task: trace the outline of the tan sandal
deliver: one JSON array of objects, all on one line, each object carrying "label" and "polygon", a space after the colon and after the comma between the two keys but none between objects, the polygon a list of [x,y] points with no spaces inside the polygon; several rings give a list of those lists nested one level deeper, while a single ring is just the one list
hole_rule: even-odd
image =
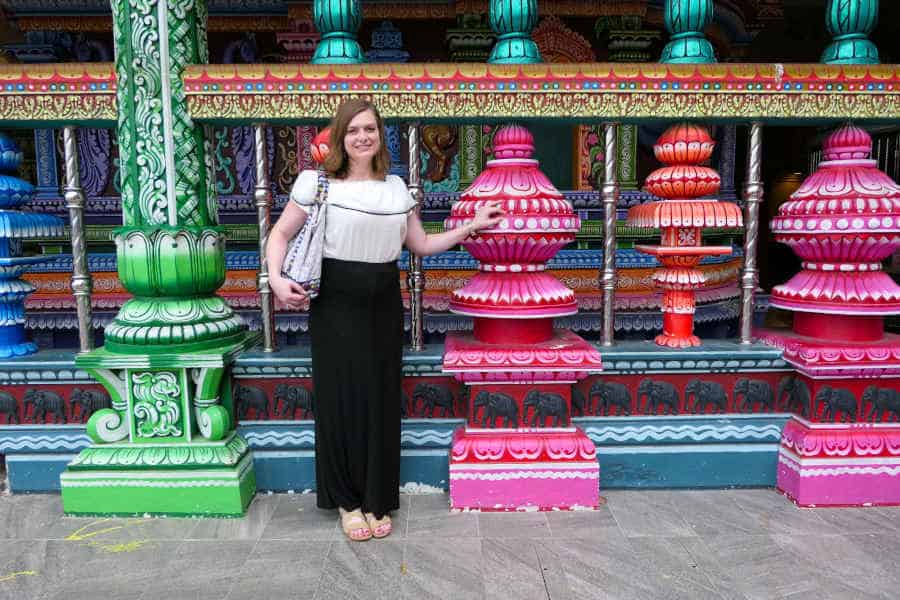
[{"label": "tan sandal", "polygon": [[386,514],[382,519],[376,519],[373,513],[365,513],[366,520],[374,538],[378,539],[386,537],[392,533],[392,524],[391,517]]},{"label": "tan sandal", "polygon": [[339,508],[339,512],[341,517],[341,526],[344,533],[351,541],[365,541],[371,539],[373,535],[371,529],[359,508],[352,511],[347,511],[343,508]]}]

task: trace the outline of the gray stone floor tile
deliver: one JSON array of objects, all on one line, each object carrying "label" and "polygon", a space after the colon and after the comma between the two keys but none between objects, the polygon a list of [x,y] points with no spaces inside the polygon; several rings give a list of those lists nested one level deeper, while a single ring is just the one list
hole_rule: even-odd
[{"label": "gray stone floor tile", "polygon": [[546,513],[542,512],[482,512],[477,515],[478,521],[479,534],[484,538],[549,538],[551,533]]},{"label": "gray stone floor tile", "polygon": [[389,543],[379,540],[356,542],[341,540],[331,544],[330,551],[325,560],[322,576],[314,598],[325,600],[333,599],[340,600],[379,598],[389,599],[402,597],[401,580],[403,573],[403,565],[404,543]]},{"label": "gray stone floor tile", "polygon": [[487,538],[482,541],[485,595],[486,599],[506,600],[510,599],[523,600],[546,600],[548,596],[537,554],[532,542],[528,540],[518,539]]},{"label": "gray stone floor tile", "polygon": [[339,519],[337,510],[325,510],[317,508],[315,494],[287,494],[282,497],[262,534],[260,539],[269,540],[275,539],[284,540],[309,540],[332,541],[338,539],[339,527]]},{"label": "gray stone floor tile", "polygon": [[17,494],[3,497],[0,503],[0,539],[48,539],[48,533],[63,515],[62,506],[60,496],[48,494]]},{"label": "gray stone floor tile", "polygon": [[553,511],[545,513],[551,536],[555,538],[565,539],[576,538],[587,538],[596,539],[600,544],[606,532],[610,530],[619,530],[618,525],[608,507],[602,504],[599,509],[592,511]]},{"label": "gray stone floor tile", "polygon": [[407,535],[409,539],[433,538],[451,538],[478,537],[478,522],[476,513],[459,512],[451,512],[448,495],[416,495],[410,497]]},{"label": "gray stone floor tile", "polygon": [[92,517],[64,517],[54,523],[47,532],[47,539],[54,540],[79,541],[89,540],[104,544],[127,543],[137,540],[178,541],[190,536],[203,519],[195,518],[143,517],[124,518]]},{"label": "gray stone floor tile", "polygon": [[886,531],[897,531],[900,526],[900,511],[892,512],[873,507],[855,508],[815,508],[814,514],[830,525],[836,527],[840,532],[849,534],[882,533]]},{"label": "gray stone floor tile", "polygon": [[619,526],[627,537],[650,536],[658,536],[671,537],[695,535],[693,530],[679,513],[680,496],[678,492],[654,490],[607,492],[607,500],[609,508]]},{"label": "gray stone floor tile", "polygon": [[485,595],[483,560],[481,540],[474,538],[439,538],[407,541],[402,580],[403,597],[421,600],[442,600],[446,599],[463,600],[481,600]]},{"label": "gray stone floor tile", "polygon": [[681,518],[696,535],[703,536],[740,533],[747,534],[763,534],[767,532],[758,519],[746,513],[736,501],[733,495],[725,494],[721,491],[699,490],[678,491],[676,495],[678,502],[676,510]]},{"label": "gray stone floor tile", "polygon": [[283,497],[279,494],[263,494],[256,497],[251,504],[244,518],[211,518],[199,519],[186,538],[194,540],[256,540],[260,538],[265,530]]},{"label": "gray stone floor tile", "polygon": [[723,492],[732,497],[740,508],[750,517],[755,520],[766,533],[793,534],[814,534],[818,535],[841,532],[837,527],[827,522],[817,514],[817,509],[806,509],[798,507],[785,497],[776,491],[769,489],[756,489],[754,490],[732,490]]},{"label": "gray stone floor tile", "polygon": [[36,540],[1,540],[0,545],[0,599],[18,600],[28,598],[40,598],[52,585],[52,578],[45,568],[46,541]]},{"label": "gray stone floor tile", "polygon": [[325,560],[329,552],[331,542],[271,541],[267,543],[257,545],[237,576],[226,600],[237,600],[248,598],[279,600],[297,598],[313,598],[323,573]]}]

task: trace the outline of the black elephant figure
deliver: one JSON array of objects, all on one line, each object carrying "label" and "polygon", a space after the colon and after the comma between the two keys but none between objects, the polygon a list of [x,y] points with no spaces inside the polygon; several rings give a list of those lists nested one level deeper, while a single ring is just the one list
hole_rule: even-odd
[{"label": "black elephant figure", "polygon": [[18,404],[15,398],[11,395],[9,393],[0,391],[0,414],[5,414],[7,418],[7,424],[19,423]]},{"label": "black elephant figure", "polygon": [[447,387],[442,385],[431,383],[419,383],[414,387],[412,398],[412,408],[415,413],[421,400],[422,415],[428,417],[434,417],[436,408],[440,408],[444,417],[452,417],[454,413],[454,399],[452,391]]},{"label": "black elephant figure", "polygon": [[610,416],[612,413],[613,406],[618,407],[617,415],[630,415],[631,411],[631,398],[629,390],[624,384],[614,382],[598,381],[591,386],[589,397],[590,404],[593,408],[595,398],[598,398],[597,407],[593,414]]},{"label": "black elephant figure", "polygon": [[756,405],[758,405],[760,411],[775,411],[775,399],[771,387],[767,382],[760,380],[752,380],[745,378],[740,378],[735,383],[733,391],[735,406],[739,412],[753,412]]},{"label": "black elephant figure", "polygon": [[693,397],[693,413],[698,414],[706,413],[708,408],[712,407],[713,412],[722,413],[727,412],[728,396],[722,385],[714,381],[703,381],[699,379],[691,379],[685,388],[684,403],[687,411],[691,405],[691,397]]},{"label": "black elephant figure", "polygon": [[300,409],[300,419],[308,419],[312,417],[314,413],[314,397],[312,391],[302,386],[294,386],[283,383],[276,385],[273,397],[276,411],[280,400],[282,406],[277,415],[294,419],[297,409]]},{"label": "black elephant figure", "polygon": [[572,406],[572,416],[586,416],[590,411],[590,406],[587,405],[587,400],[579,388],[572,384],[571,390]]},{"label": "black elephant figure", "polygon": [[870,421],[879,421],[884,420],[887,416],[887,420],[900,420],[900,390],[893,388],[882,388],[872,385],[865,389],[861,398],[863,406],[867,404],[871,407],[866,418]]},{"label": "black elephant figure", "polygon": [[[560,427],[568,424],[568,412],[565,399],[558,394],[532,390],[526,396],[523,403],[522,423],[533,427],[544,426],[547,417],[551,419],[550,427]],[[533,409],[531,420],[528,419],[529,409]]]},{"label": "black elephant figure", "polygon": [[400,410],[401,418],[407,418],[411,412],[409,410],[410,400],[409,396],[405,392],[401,390],[400,406]]},{"label": "black elephant figure", "polygon": [[637,405],[640,407],[642,396],[647,395],[647,401],[645,406],[644,413],[649,415],[656,414],[661,405],[663,409],[663,414],[678,414],[679,393],[673,384],[663,381],[655,381],[648,378],[641,381],[638,388],[637,395]]},{"label": "black elephant figure", "polygon": [[475,396],[472,406],[472,421],[478,423],[478,410],[482,409],[481,427],[496,427],[495,419],[500,418],[502,427],[516,427],[519,422],[519,412],[517,404],[513,398],[503,393],[493,393],[482,391]]},{"label": "black elephant figure", "polygon": [[782,379],[779,383],[777,399],[781,411],[792,412],[804,417],[808,417],[811,396],[809,389],[803,380],[793,374]]},{"label": "black elephant figure", "polygon": [[76,406],[80,409],[80,418],[81,422],[85,422],[90,418],[92,414],[98,410],[111,408],[111,401],[109,396],[105,391],[93,390],[85,390],[78,388],[74,388],[70,395],[70,419],[76,421]]},{"label": "black elephant figure", "polygon": [[67,423],[64,399],[60,395],[52,391],[35,389],[31,389],[26,391],[23,397],[23,415],[27,415],[29,405],[33,405],[32,421],[35,423],[41,423],[45,422],[47,414],[51,414],[53,418],[53,422]]},{"label": "black elephant figure", "polygon": [[247,417],[251,408],[255,409],[257,419],[269,419],[269,404],[267,395],[262,389],[255,387],[243,385],[236,385],[234,389],[233,396],[235,402],[238,406],[238,417],[243,419]]},{"label": "black elephant figure", "polygon": [[835,388],[825,385],[816,393],[815,400],[815,406],[824,405],[821,417],[823,421],[837,421],[839,413],[843,413],[841,417],[841,421],[856,421],[858,407],[855,395],[849,390],[845,388]]}]

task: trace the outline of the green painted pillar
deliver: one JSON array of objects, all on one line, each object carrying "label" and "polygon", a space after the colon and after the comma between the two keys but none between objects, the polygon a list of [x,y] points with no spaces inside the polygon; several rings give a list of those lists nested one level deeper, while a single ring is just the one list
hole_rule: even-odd
[{"label": "green painted pillar", "polygon": [[833,37],[833,41],[824,51],[820,61],[829,64],[879,64],[879,55],[876,46],[867,37],[875,28],[878,18],[878,0],[829,0],[827,5],[826,20],[827,30]]},{"label": "green painted pillar", "polygon": [[361,24],[362,18],[359,0],[314,0],[313,7],[313,21],[321,37],[314,54],[310,62],[314,64],[353,64],[366,62],[364,53],[357,39],[357,32]]},{"label": "green painted pillar", "polygon": [[530,36],[537,23],[538,17],[537,0],[491,0],[490,5],[489,21],[491,27],[498,37],[488,61],[489,63],[501,64],[541,63],[542,59],[539,49]]},{"label": "green painted pillar", "polygon": [[116,53],[117,97],[123,226],[115,232],[119,279],[133,296],[105,330],[105,347],[76,356],[76,364],[96,377],[110,393],[113,408],[94,412],[86,427],[94,444],[80,453],[60,477],[64,510],[69,514],[158,514],[241,515],[256,491],[252,457],[245,441],[236,435],[230,372],[233,359],[256,339],[216,292],[225,280],[225,237],[218,223],[211,156],[204,129],[188,117],[181,75],[187,64],[207,62],[205,0],[112,1]]},{"label": "green painted pillar", "polygon": [[713,0],[666,0],[664,12],[665,25],[670,34],[670,40],[663,50],[660,62],[667,63],[712,63],[716,62],[713,48],[710,42],[704,37],[703,29],[711,22],[713,15]]}]

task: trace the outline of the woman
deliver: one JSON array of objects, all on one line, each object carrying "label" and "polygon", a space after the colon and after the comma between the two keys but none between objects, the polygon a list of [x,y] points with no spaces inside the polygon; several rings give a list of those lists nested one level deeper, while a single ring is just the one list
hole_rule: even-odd
[{"label": "woman", "polygon": [[[414,210],[414,201],[402,179],[386,173],[391,160],[384,144],[384,123],[373,104],[363,99],[352,99],[341,104],[331,124],[330,151],[322,166],[329,179],[323,263],[320,293],[310,304],[310,326],[315,398],[317,505],[321,508],[339,508],[343,531],[353,541],[384,537],[392,531],[389,512],[399,508],[400,414],[403,317],[397,262],[403,244],[418,255],[434,255],[455,246],[481,229],[495,226],[503,217],[497,202],[480,209],[467,227],[428,236]],[[266,254],[272,291],[286,306],[299,309],[307,297],[302,287],[280,275],[288,243],[306,221],[306,207],[314,203],[319,179],[316,171],[304,171],[298,176],[291,193],[291,200],[270,233]]]}]

